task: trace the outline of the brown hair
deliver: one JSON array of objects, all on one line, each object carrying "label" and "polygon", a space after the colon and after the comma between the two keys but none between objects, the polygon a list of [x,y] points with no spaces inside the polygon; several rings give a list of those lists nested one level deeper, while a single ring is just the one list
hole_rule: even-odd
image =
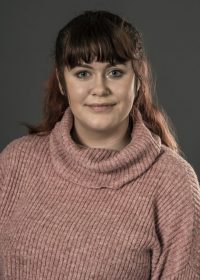
[{"label": "brown hair", "polygon": [[[142,44],[142,37],[135,27],[123,18],[108,11],[100,10],[86,11],[72,19],[70,22],[59,31],[56,41],[54,55],[55,61],[52,72],[46,84],[43,108],[44,117],[40,124],[36,125],[31,125],[23,122],[27,126],[29,134],[48,135],[57,122],[61,120],[65,110],[69,106],[68,102],[65,82],[64,77],[64,67],[72,68],[82,61],[90,64],[96,56],[98,62],[109,62],[113,64],[116,62],[123,62],[131,60],[133,68],[139,88],[136,94],[132,110],[134,116],[136,108],[141,112],[143,120],[148,128],[154,133],[160,136],[162,143],[178,153],[183,154],[175,138],[176,137],[173,125],[163,108],[153,103],[154,86],[151,69]],[[62,89],[66,94],[62,95],[59,87],[58,78]]]}]

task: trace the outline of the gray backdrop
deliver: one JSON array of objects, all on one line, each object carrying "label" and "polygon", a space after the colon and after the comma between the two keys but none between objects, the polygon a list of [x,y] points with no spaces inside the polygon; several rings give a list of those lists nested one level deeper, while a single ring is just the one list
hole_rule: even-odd
[{"label": "gray backdrop", "polygon": [[187,1],[181,0],[162,1],[158,0],[117,1],[87,1],[75,0],[70,2],[66,0],[44,1],[34,0],[8,1],[1,1],[0,16],[1,42],[0,46],[1,64],[0,71],[1,83],[0,128],[1,133],[0,142],[0,151],[14,139],[27,134],[27,130],[18,124],[21,120],[31,123],[36,123],[42,118],[42,103],[43,85],[48,76],[52,63],[52,54],[57,33],[62,26],[79,13],[87,9],[106,9],[125,17],[134,24],[142,33],[147,54],[151,63],[156,85],[156,92],[159,102],[167,112],[176,130],[179,143],[186,156],[186,160],[190,162],[200,179],[200,155],[199,151],[200,137],[200,124],[199,105],[200,93],[199,89],[200,77],[200,19],[199,15],[200,5],[200,0]]}]

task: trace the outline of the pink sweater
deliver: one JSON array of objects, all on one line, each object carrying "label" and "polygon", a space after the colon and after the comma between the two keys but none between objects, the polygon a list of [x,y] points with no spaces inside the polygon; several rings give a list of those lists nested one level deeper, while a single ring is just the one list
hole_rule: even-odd
[{"label": "pink sweater", "polygon": [[69,107],[65,112],[61,121],[56,124],[50,135],[46,136],[26,135],[13,141],[0,153],[0,280],[7,280],[150,280],[166,279],[195,280],[200,280],[200,189],[197,176],[191,165],[183,158],[161,143],[160,138],[147,129],[138,111],[139,118],[133,125],[131,142],[119,152],[100,148],[84,148],[77,145],[71,137],[70,133],[73,123],[73,116]]}]

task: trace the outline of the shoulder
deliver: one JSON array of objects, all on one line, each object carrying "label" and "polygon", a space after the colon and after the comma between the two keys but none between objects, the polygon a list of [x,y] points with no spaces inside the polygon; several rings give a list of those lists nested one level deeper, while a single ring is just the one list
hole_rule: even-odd
[{"label": "shoulder", "polygon": [[158,182],[156,194],[156,200],[168,203],[173,202],[180,203],[182,200],[182,205],[186,205],[191,198],[197,195],[199,200],[200,196],[200,190],[198,178],[196,173],[193,167],[187,160],[177,153],[164,145],[162,145],[163,151],[158,161],[157,166],[157,175],[155,180]]},{"label": "shoulder", "polygon": [[31,158],[34,159],[37,154],[40,155],[43,153],[45,156],[45,153],[48,148],[48,136],[28,135],[26,135],[19,138],[17,138],[13,140],[5,146],[5,148],[1,151],[0,156],[0,165],[3,169],[7,169],[8,170],[12,166],[14,167],[17,162],[17,166],[21,161],[27,160]]},{"label": "shoulder", "polygon": [[14,155],[19,153],[26,152],[33,150],[38,149],[42,146],[44,146],[48,141],[48,136],[29,135],[26,135],[21,137],[13,140],[5,146],[5,147],[1,152],[0,154],[5,155]]},{"label": "shoulder", "polygon": [[158,161],[158,164],[162,170],[169,181],[177,180],[181,178],[184,178],[184,180],[193,180],[197,183],[199,184],[197,174],[194,168],[189,161],[188,161],[182,156],[173,150],[168,147],[162,144],[162,148],[163,152],[160,157]]}]

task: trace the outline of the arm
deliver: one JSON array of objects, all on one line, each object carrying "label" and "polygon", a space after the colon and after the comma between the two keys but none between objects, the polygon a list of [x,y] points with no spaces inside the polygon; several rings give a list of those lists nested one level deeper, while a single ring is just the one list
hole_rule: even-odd
[{"label": "arm", "polygon": [[12,166],[15,166],[16,147],[17,140],[14,140],[8,144],[0,153],[0,200],[2,195],[3,190],[3,186],[6,184],[6,180],[9,180],[8,176],[10,173],[11,168],[12,170]]},{"label": "arm", "polygon": [[172,166],[171,174],[166,175],[165,181],[158,191],[156,199],[154,212],[155,216],[155,226],[159,248],[159,253],[154,253],[152,259],[152,280],[162,280],[166,279],[171,280],[200,280],[200,189],[198,180],[194,170],[189,163],[184,162],[184,165],[177,169]]},{"label": "arm", "polygon": [[5,175],[3,171],[5,170],[3,169],[5,169],[3,165],[4,165],[4,154],[2,151],[0,154],[0,196],[1,196],[3,185]]}]

